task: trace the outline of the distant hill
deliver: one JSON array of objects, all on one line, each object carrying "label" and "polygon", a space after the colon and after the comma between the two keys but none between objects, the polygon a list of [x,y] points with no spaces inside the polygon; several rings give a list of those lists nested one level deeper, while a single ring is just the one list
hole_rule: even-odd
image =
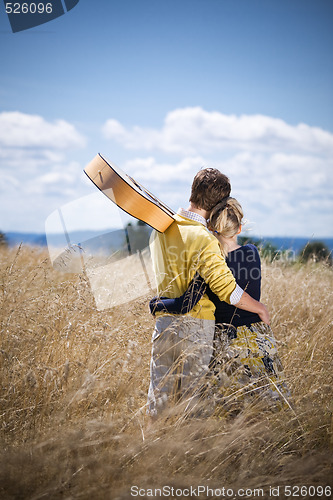
[{"label": "distant hill", "polygon": [[21,243],[26,244],[33,246],[47,246],[46,234],[27,233],[11,232],[4,233],[7,241],[10,246],[15,246]]},{"label": "distant hill", "polygon": [[75,245],[82,245],[85,251],[92,255],[99,253],[107,254],[121,249],[125,250],[130,249],[130,252],[134,253],[139,249],[141,250],[148,246],[151,229],[148,225],[140,226],[136,226],[132,225],[124,229],[113,229],[101,231],[75,231],[71,232],[67,235],[63,234],[50,234],[46,236],[45,234],[25,233],[7,232],[5,236],[9,246],[16,246],[22,243],[25,245],[44,247],[48,245],[54,248],[66,248],[68,244]]},{"label": "distant hill", "polygon": [[333,238],[318,238],[294,237],[257,237],[251,235],[250,239],[259,240],[264,244],[269,243],[275,247],[279,250],[293,250],[297,254],[303,249],[306,244],[315,241],[322,241],[333,253]]},{"label": "distant hill", "polygon": [[[43,247],[48,245],[48,244],[54,247],[66,247],[68,243],[66,236],[63,234],[51,234],[47,236],[45,234],[10,232],[5,234],[9,246],[15,246],[22,243],[26,245]],[[108,239],[108,236],[111,235],[114,242],[113,246],[117,247],[121,246],[124,238],[124,230],[114,230],[110,229],[109,231],[94,231],[90,230],[86,231],[74,231],[69,233],[68,236],[71,244],[78,244],[89,241]]]},{"label": "distant hill", "polygon": [[[115,249],[123,247],[124,243],[125,231],[122,229],[111,229],[108,231],[76,231],[69,234],[71,244],[77,244],[89,241],[89,246],[91,250],[98,249]],[[48,243],[56,247],[66,247],[67,241],[63,234],[53,234],[48,236],[48,241],[45,234],[9,232],[5,233],[9,246],[15,246],[21,243],[33,246],[47,246]],[[260,240],[263,244],[270,243],[279,250],[293,250],[297,254],[308,242],[317,241],[322,241],[333,253],[333,238],[279,237],[258,237],[252,234],[250,239]]]}]

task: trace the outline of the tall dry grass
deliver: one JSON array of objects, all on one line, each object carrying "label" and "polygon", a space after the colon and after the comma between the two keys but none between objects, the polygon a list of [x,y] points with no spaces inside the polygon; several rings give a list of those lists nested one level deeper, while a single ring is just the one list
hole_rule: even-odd
[{"label": "tall dry grass", "polygon": [[[64,275],[52,270],[47,254],[37,249],[0,249],[1,411],[0,497],[6,499],[79,498],[131,499],[131,485],[143,488],[161,488],[166,485],[182,488],[206,484],[213,488],[262,488],[267,499],[270,485],[328,485],[332,476],[332,310],[332,269],[320,264],[299,265],[277,262],[263,265],[263,301],[268,305],[286,376],[293,398],[293,409],[273,413],[262,403],[247,406],[236,418],[209,416],[199,419],[184,419],[180,410],[158,421],[150,430],[146,430],[145,407],[149,378],[150,340],[154,322],[148,313],[148,296],[135,303],[100,312],[96,309],[88,281],[84,275]],[[149,491],[139,498],[152,498]],[[203,493],[199,498],[213,498]]]}]

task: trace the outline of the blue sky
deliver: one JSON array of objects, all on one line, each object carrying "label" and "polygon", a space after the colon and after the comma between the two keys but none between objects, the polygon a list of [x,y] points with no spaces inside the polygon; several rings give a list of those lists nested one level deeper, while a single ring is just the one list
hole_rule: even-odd
[{"label": "blue sky", "polygon": [[83,167],[100,151],[176,210],[180,206],[187,207],[190,185],[193,177],[201,166],[215,166],[230,177],[234,195],[243,204],[249,231],[258,236],[281,236],[332,237],[333,89],[333,5],[331,0],[106,0],[80,0],[77,6],[63,16],[39,27],[13,34],[2,3],[0,10],[0,174],[0,231],[44,232],[45,219],[57,208],[71,203],[72,208],[69,224],[74,228],[101,229],[116,225],[107,201],[84,176]]}]

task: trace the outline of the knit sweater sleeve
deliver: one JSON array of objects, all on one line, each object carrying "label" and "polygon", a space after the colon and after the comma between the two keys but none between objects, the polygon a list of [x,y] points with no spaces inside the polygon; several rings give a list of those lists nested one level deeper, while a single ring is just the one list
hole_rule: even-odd
[{"label": "knit sweater sleeve", "polygon": [[227,265],[224,258],[221,254],[217,240],[211,240],[203,247],[198,259],[198,271],[210,288],[217,296],[220,300],[231,304],[230,297],[236,286],[236,282],[234,277]]}]

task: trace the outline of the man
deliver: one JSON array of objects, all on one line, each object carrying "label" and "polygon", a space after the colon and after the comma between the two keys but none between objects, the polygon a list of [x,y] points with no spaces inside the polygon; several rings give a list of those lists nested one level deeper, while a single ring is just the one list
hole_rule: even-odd
[{"label": "man", "polygon": [[[200,170],[194,178],[191,191],[190,204],[187,210],[180,209],[176,215],[175,220],[164,233],[153,232],[150,245],[154,271],[159,295],[172,298],[182,296],[196,273],[200,275],[220,300],[258,314],[264,322],[269,323],[268,313],[264,305],[253,299],[238,286],[221,253],[217,239],[207,230],[207,221],[214,206],[229,195],[231,190],[229,179],[218,170],[209,168]],[[154,417],[173,400],[182,400],[185,404],[186,411],[193,412],[198,404],[198,390],[203,377],[207,372],[213,349],[213,342],[215,323],[214,313],[215,307],[205,293],[195,307],[187,315],[173,315],[160,312],[156,313],[156,323],[152,341],[152,352],[150,373],[151,377],[148,395],[148,414]]]}]

